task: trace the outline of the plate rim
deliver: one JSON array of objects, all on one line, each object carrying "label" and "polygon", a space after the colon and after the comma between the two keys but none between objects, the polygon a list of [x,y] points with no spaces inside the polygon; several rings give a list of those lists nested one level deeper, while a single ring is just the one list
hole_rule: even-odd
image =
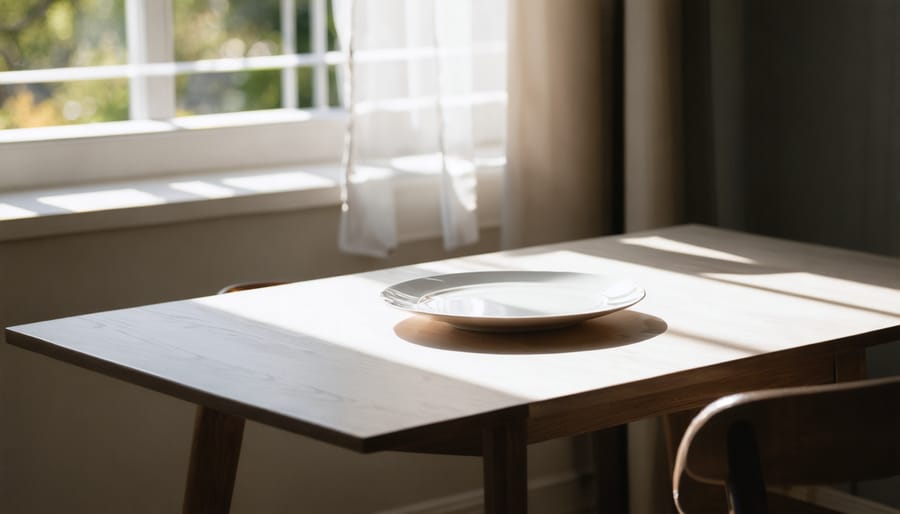
[{"label": "plate rim", "polygon": [[[581,320],[604,315],[628,308],[642,301],[646,296],[646,289],[627,277],[615,275],[569,271],[543,270],[484,270],[477,271],[441,273],[398,282],[383,289],[380,294],[383,300],[391,307],[407,312],[437,318],[452,318],[454,321],[445,320],[453,324],[464,322],[483,320],[487,322],[506,322],[539,323],[543,321],[553,323],[558,320],[567,318]],[[609,306],[608,308],[551,314],[511,316],[459,314],[427,311],[397,304],[392,297],[400,296],[389,291],[396,291],[398,287],[427,280],[448,277],[458,277],[464,275],[484,275],[517,274],[515,273],[542,275],[564,275],[589,277],[595,279],[610,279],[628,282],[633,287],[634,299],[619,305]],[[446,289],[455,289],[462,286],[453,286],[428,292],[431,293]],[[424,294],[413,297],[417,300],[423,298]],[[502,279],[495,282],[502,283]],[[484,283],[490,284],[491,280]]]}]

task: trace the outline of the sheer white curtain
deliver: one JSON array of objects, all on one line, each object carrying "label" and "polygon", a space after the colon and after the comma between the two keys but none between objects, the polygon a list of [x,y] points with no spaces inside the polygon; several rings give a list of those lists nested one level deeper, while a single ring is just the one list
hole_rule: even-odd
[{"label": "sheer white curtain", "polygon": [[334,17],[339,40],[349,59],[343,71],[343,100],[350,113],[345,153],[344,200],[339,239],[341,249],[351,253],[383,257],[398,245],[394,191],[394,182],[410,174],[435,174],[440,176],[440,211],[445,248],[451,249],[478,241],[477,193],[475,152],[479,143],[477,113],[480,91],[484,91],[480,72],[497,75],[490,65],[490,58],[504,67],[503,55],[495,47],[505,41],[505,0],[334,0]]}]

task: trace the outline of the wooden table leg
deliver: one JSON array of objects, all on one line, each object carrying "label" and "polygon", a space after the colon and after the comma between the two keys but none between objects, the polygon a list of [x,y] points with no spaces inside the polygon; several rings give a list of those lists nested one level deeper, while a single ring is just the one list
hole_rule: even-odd
[{"label": "wooden table leg", "polygon": [[485,429],[483,435],[483,469],[485,512],[489,514],[523,514],[527,512],[527,442],[524,420],[510,425],[502,425]]},{"label": "wooden table leg", "polygon": [[612,513],[623,514],[629,511],[627,425],[622,425],[591,433],[592,460],[594,471],[594,477],[596,508],[598,513]]},{"label": "wooden table leg", "polygon": [[198,406],[196,415],[193,439],[182,514],[225,514],[229,512],[240,452],[245,419],[230,415],[202,406]]},{"label": "wooden table leg", "polygon": [[[865,348],[855,348],[834,355],[834,381],[837,383],[851,381],[862,380],[867,378],[867,371],[866,352]],[[859,482],[855,481],[849,484],[849,490],[851,494],[858,495],[858,488]]]}]

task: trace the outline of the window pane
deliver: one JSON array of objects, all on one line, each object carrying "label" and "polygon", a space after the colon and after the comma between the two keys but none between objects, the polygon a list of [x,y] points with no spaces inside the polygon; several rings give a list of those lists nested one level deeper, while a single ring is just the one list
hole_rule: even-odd
[{"label": "window pane", "polygon": [[[121,64],[126,62],[124,0],[0,0],[0,71],[9,71],[97,65]],[[50,126],[80,123],[123,120],[128,118],[128,80],[121,79],[14,85],[0,85],[0,129]]]},{"label": "window pane", "polygon": [[297,15],[296,18],[296,29],[297,43],[296,47],[297,53],[309,53],[312,51],[311,40],[311,5],[313,0],[296,0]]},{"label": "window pane", "polygon": [[128,102],[129,96],[128,83],[126,79],[112,80],[84,81],[74,82],[0,86],[0,129],[37,127],[95,122],[128,120],[129,114]]},{"label": "window pane", "polygon": [[327,49],[331,51],[339,50],[336,31],[334,23],[333,14],[332,0],[327,1],[328,6],[327,27],[327,41],[328,39]]},{"label": "window pane", "polygon": [[[313,0],[296,0],[297,12],[297,23],[296,27],[297,39],[297,53],[312,53],[312,43],[311,8]],[[337,37],[333,19],[332,3],[331,0],[326,0],[325,4],[326,8],[326,49],[330,51],[337,49]]]},{"label": "window pane", "polygon": [[304,67],[296,69],[298,80],[298,108],[310,108],[314,105],[313,94],[313,69],[308,67]]},{"label": "window pane", "polygon": [[279,108],[281,101],[281,92],[280,71],[276,70],[227,73],[211,73],[180,76],[176,78],[176,100],[178,116]]},{"label": "window pane", "polygon": [[340,100],[340,94],[337,70],[337,66],[329,66],[328,70],[329,92],[328,99],[329,97],[329,106],[334,107],[342,107]]},{"label": "window pane", "polygon": [[174,0],[173,5],[174,10],[175,54],[176,60],[183,61],[229,57],[261,56],[281,54],[280,17],[280,0]]},{"label": "window pane", "polygon": [[111,64],[121,64],[126,62],[124,0],[0,0],[0,71]]}]

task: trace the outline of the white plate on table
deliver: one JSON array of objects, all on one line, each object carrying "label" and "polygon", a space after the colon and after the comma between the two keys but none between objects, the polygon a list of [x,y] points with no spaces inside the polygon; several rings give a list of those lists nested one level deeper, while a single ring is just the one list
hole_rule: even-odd
[{"label": "white plate on table", "polygon": [[562,327],[627,308],[644,298],[646,291],[626,278],[571,272],[536,271],[485,271],[440,275],[412,280],[396,284],[383,290],[381,294],[385,301],[396,308],[442,321],[463,329],[486,331],[519,331]]}]

